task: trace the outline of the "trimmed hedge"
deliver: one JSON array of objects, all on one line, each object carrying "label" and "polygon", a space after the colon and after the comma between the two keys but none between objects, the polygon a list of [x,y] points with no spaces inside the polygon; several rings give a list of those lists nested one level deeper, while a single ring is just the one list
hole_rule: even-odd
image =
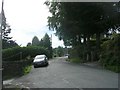
[{"label": "trimmed hedge", "polygon": [[27,59],[28,55],[31,59],[32,58],[39,54],[45,54],[49,59],[50,57],[49,51],[48,51],[44,48],[36,46],[29,46],[27,47],[16,47],[5,49],[3,49],[2,54],[3,52],[2,59],[3,57],[3,61],[18,61],[22,59]]}]

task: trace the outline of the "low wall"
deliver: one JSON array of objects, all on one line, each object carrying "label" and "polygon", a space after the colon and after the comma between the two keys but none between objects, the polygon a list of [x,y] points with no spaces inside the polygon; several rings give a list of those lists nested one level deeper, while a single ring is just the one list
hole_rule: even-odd
[{"label": "low wall", "polygon": [[3,73],[2,71],[3,76],[3,80],[6,79],[19,76],[23,75],[23,68],[27,66],[32,64],[32,60],[23,60],[21,61],[3,61]]}]

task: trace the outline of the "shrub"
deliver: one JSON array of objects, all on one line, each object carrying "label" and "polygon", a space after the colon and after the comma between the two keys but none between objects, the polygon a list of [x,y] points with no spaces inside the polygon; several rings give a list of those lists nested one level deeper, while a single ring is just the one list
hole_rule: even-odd
[{"label": "shrub", "polygon": [[120,34],[114,34],[111,39],[104,42],[101,46],[102,47],[101,51],[100,60],[101,64],[107,68],[116,72],[120,72],[120,69],[119,71],[118,66],[120,66]]}]

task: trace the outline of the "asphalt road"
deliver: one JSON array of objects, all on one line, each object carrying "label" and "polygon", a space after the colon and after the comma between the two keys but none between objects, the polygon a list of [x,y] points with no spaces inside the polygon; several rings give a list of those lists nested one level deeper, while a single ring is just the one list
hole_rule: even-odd
[{"label": "asphalt road", "polygon": [[82,64],[78,64],[72,63],[65,61],[65,57],[60,57],[62,58],[56,58],[52,60],[49,61],[50,65],[48,67],[40,68],[32,68],[32,71],[28,74],[24,76],[14,80],[11,83],[15,85],[18,85],[23,87],[36,88],[118,88],[118,74],[107,70],[97,68],[93,68]]}]

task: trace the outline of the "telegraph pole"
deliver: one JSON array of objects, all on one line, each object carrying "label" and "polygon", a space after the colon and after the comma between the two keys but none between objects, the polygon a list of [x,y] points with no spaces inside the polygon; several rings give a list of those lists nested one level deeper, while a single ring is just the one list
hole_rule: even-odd
[{"label": "telegraph pole", "polygon": [[3,7],[4,1],[2,0],[2,7],[0,17],[0,88],[1,90],[3,86],[2,73],[2,27],[3,15]]}]

